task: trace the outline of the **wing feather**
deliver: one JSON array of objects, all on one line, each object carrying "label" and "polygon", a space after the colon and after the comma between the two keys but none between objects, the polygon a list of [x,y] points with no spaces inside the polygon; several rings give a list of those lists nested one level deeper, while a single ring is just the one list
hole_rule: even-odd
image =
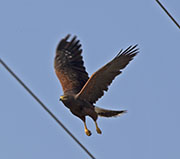
[{"label": "wing feather", "polygon": [[70,36],[70,35],[68,35],[63,39],[62,39],[58,45],[56,50],[56,54],[54,62],[54,66],[56,74],[63,88],[64,94],[70,93],[77,94],[82,88],[87,81],[88,79],[88,74],[85,69],[83,60],[81,55],[82,53],[81,44],[78,43],[81,41],[77,40],[76,41],[76,36],[73,37],[69,43],[68,40]]},{"label": "wing feather", "polygon": [[101,68],[91,76],[81,90],[76,96],[78,98],[80,98],[88,101],[93,104],[94,103],[101,97],[104,95],[104,91],[108,91],[108,87],[112,82],[116,76],[120,74],[122,69],[126,67],[128,64],[138,52],[137,44],[133,46],[129,46],[125,51],[121,50],[115,58],[111,61]]}]

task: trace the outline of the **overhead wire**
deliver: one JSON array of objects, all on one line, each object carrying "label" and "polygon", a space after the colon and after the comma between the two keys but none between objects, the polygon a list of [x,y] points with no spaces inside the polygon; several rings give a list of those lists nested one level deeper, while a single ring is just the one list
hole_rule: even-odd
[{"label": "overhead wire", "polygon": [[178,23],[171,15],[167,10],[160,2],[161,1],[157,0],[156,1],[160,6],[166,13],[177,26],[180,30],[180,25]]},{"label": "overhead wire", "polygon": [[75,142],[88,154],[92,159],[96,159],[95,158],[86,148],[82,143],[81,145],[81,142],[70,132],[58,118],[53,114],[41,100],[27,87],[24,83],[6,64],[1,58],[0,61],[0,62],[9,73],[18,81],[31,96],[38,102],[51,117],[63,128],[68,135],[72,137]]}]

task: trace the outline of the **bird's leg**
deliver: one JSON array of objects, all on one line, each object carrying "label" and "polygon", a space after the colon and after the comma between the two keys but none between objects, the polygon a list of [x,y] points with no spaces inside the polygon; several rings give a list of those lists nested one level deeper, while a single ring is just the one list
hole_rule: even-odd
[{"label": "bird's leg", "polygon": [[84,120],[84,126],[86,135],[89,136],[91,135],[91,131],[89,130],[88,129],[86,125],[86,122]]},{"label": "bird's leg", "polygon": [[98,134],[102,134],[102,132],[98,126],[97,122],[95,120],[96,130]]}]

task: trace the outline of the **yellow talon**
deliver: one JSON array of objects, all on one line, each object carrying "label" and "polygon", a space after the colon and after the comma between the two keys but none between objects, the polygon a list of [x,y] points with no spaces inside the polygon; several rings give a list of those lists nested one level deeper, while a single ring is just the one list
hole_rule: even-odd
[{"label": "yellow talon", "polygon": [[87,129],[85,129],[85,132],[87,136],[91,136],[91,131]]},{"label": "yellow talon", "polygon": [[85,132],[87,136],[91,136],[91,131],[87,129],[86,123],[84,121]]},{"label": "yellow talon", "polygon": [[98,128],[96,128],[96,130],[98,134],[102,134],[102,131]]},{"label": "yellow talon", "polygon": [[102,134],[102,132],[98,126],[96,121],[95,120],[96,130],[98,134]]}]

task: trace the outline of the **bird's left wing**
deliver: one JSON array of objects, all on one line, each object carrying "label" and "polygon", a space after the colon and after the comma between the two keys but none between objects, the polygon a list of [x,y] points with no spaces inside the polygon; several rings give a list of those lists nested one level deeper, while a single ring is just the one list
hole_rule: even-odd
[{"label": "bird's left wing", "polygon": [[117,56],[111,61],[101,68],[90,77],[89,79],[78,94],[75,96],[78,98],[86,100],[93,104],[94,103],[102,96],[103,96],[104,92],[108,90],[108,87],[111,83],[115,77],[121,73],[121,69],[125,68],[126,66],[133,58],[138,52],[138,50],[137,45],[133,46],[128,47],[125,51],[121,50]]},{"label": "bird's left wing", "polygon": [[64,39],[61,40],[57,47],[56,54],[54,62],[54,66],[57,77],[58,77],[63,88],[64,94],[68,94],[70,93],[77,94],[82,88],[88,79],[88,74],[85,69],[81,54],[82,53],[81,44],[79,44],[79,40],[76,40],[76,36],[73,37],[71,41],[68,41],[68,39],[70,36],[71,35],[67,35]]}]

